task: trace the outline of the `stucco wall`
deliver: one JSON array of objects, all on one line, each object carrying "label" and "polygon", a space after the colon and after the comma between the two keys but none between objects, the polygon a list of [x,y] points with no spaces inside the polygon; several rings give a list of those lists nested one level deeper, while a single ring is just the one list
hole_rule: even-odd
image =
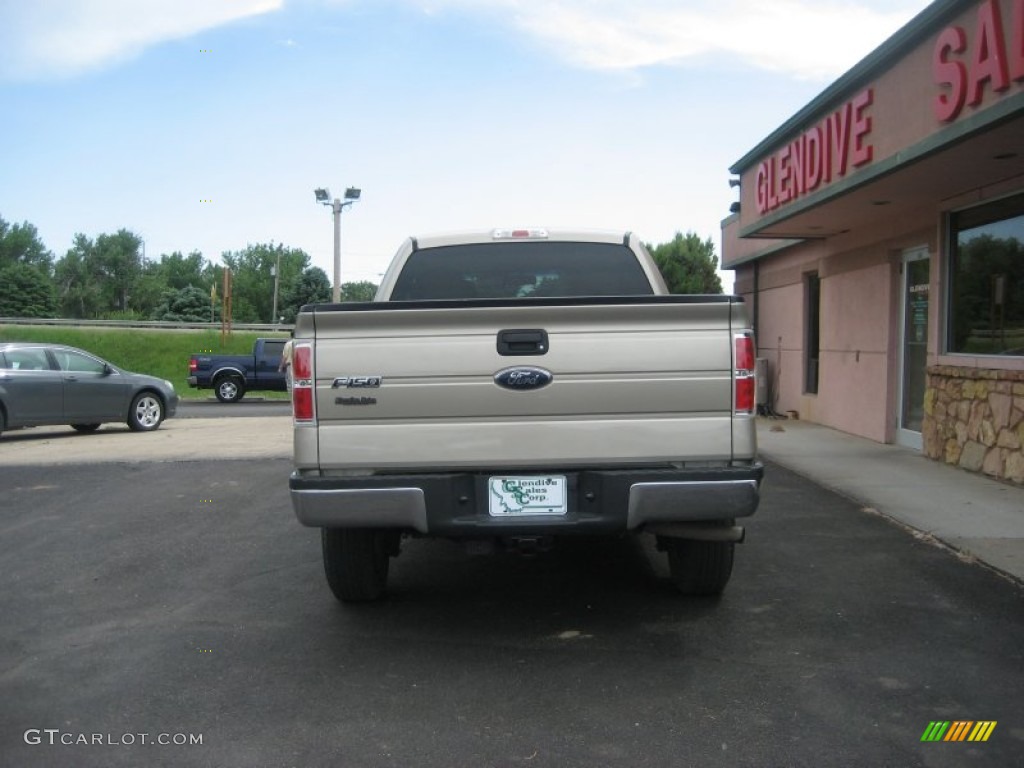
[{"label": "stucco wall", "polygon": [[[821,285],[821,354],[818,402],[821,423],[882,442],[886,440],[889,385],[889,342],[892,317],[890,296],[893,269],[888,262],[878,263],[879,255],[868,252],[845,262],[846,271],[823,273]],[[827,263],[830,270],[839,264]]]},{"label": "stucco wall", "polygon": [[757,338],[758,356],[768,359],[771,391],[776,394],[773,404],[780,412],[797,408],[802,392],[802,372],[803,332],[802,311],[793,311],[803,306],[802,284],[797,283],[763,290],[760,294],[759,323]]},{"label": "stucco wall", "polygon": [[[758,279],[757,334],[758,356],[768,358],[772,388],[778,395],[773,405],[778,412],[797,411],[802,418],[883,442],[887,439],[888,417],[891,404],[890,383],[894,280],[898,278],[887,250],[876,247],[860,249],[845,255],[829,255],[822,243],[807,243],[760,262]],[[816,271],[821,279],[821,302],[819,356],[820,362],[818,394],[804,393],[804,354],[806,327],[805,275]],[[753,267],[738,272],[735,289],[753,304]]]},{"label": "stucco wall", "polygon": [[[781,412],[802,409],[804,328],[803,317],[803,273],[817,269],[817,255],[813,248],[801,247],[773,256],[759,264],[756,329],[757,355],[768,360],[774,407]],[[753,281],[753,264],[738,271],[734,290],[746,299],[750,311],[754,312]]]}]

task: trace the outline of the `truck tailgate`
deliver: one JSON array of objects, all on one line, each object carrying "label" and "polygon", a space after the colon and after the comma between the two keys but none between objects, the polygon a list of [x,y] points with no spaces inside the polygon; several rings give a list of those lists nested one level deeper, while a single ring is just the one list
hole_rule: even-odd
[{"label": "truck tailgate", "polygon": [[[318,307],[303,316],[315,323],[314,376],[317,428],[296,426],[297,468],[404,470],[444,468],[623,466],[692,459],[727,460],[733,457],[733,329],[738,321],[736,305],[727,297],[658,296],[637,298],[356,304]],[[539,368],[551,374],[551,383],[538,389],[514,390],[499,386],[495,377],[507,368]],[[529,354],[502,354],[497,340],[502,331],[544,330],[547,344]],[[310,331],[300,326],[297,343]]]}]

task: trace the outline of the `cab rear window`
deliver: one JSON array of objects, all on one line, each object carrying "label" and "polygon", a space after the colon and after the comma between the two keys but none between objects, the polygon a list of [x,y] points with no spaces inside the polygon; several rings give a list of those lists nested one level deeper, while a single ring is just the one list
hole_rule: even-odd
[{"label": "cab rear window", "polygon": [[545,241],[541,242],[498,242],[426,248],[412,253],[397,280],[391,296],[393,301],[431,300],[652,295],[653,290],[634,253],[622,244]]},{"label": "cab rear window", "polygon": [[264,357],[281,357],[285,343],[285,339],[280,341],[265,341],[263,347],[263,353]]}]

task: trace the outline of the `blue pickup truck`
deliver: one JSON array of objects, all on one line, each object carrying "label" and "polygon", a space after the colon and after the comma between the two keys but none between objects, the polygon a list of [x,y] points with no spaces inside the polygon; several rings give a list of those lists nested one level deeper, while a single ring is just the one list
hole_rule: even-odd
[{"label": "blue pickup truck", "polygon": [[239,402],[247,391],[287,391],[285,374],[278,370],[286,338],[259,338],[254,342],[253,353],[249,355],[219,355],[199,353],[190,355],[187,382],[190,387],[200,389],[212,388],[218,400],[225,403]]}]

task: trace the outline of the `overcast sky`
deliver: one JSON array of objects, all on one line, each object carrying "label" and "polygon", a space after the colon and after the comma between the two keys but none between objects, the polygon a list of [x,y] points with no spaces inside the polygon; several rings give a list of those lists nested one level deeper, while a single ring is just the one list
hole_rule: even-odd
[{"label": "overcast sky", "polygon": [[79,231],[90,237],[127,227],[145,239],[147,258],[199,249],[211,262],[250,243],[273,242],[303,249],[332,277],[333,231],[330,210],[315,203],[313,189],[324,185],[339,197],[348,185],[362,188],[362,200],[342,214],[342,280],[376,280],[406,236],[453,229],[534,226],[630,229],[654,244],[691,229],[720,247],[720,223],[737,194],[727,186],[729,166],[929,4],[920,0],[35,0],[0,0],[0,218],[35,223],[46,246],[60,258]]}]

